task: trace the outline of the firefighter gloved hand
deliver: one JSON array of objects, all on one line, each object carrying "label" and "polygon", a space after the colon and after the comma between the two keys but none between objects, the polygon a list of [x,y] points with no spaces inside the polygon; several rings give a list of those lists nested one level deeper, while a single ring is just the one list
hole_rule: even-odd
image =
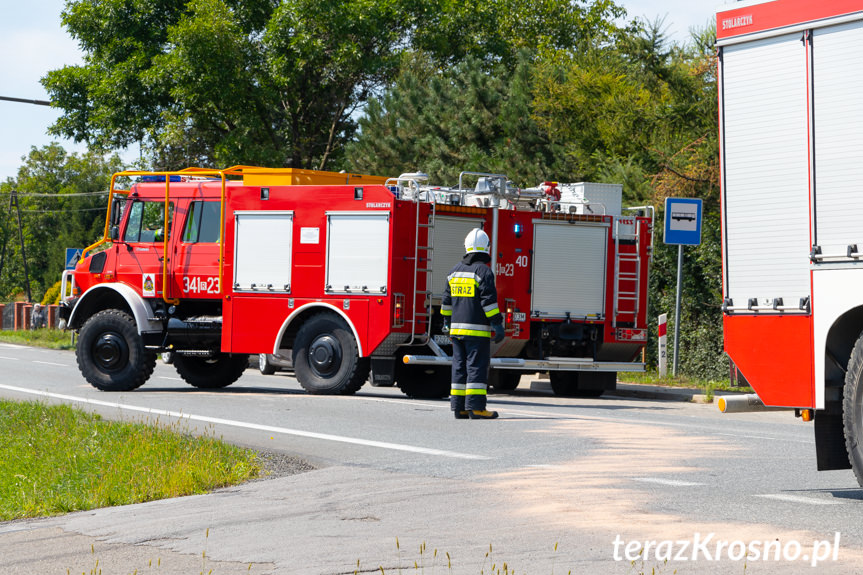
[{"label": "firefighter gloved hand", "polygon": [[444,317],[443,320],[443,324],[442,331],[444,334],[449,333],[450,329],[450,321],[448,317]]},{"label": "firefighter gloved hand", "polygon": [[501,322],[497,322],[492,325],[494,332],[494,343],[500,343],[504,339],[505,335],[503,326]]}]

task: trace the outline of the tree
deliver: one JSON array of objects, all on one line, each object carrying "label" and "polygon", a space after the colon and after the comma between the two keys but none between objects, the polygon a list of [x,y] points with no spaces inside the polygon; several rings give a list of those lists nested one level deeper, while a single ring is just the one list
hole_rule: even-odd
[{"label": "tree", "polygon": [[0,251],[5,244],[5,259],[0,275],[0,297],[7,298],[21,292],[25,284],[23,260],[17,238],[17,222],[14,214],[8,209],[10,192],[16,190],[21,211],[26,252],[34,301],[39,301],[45,291],[60,278],[64,265],[65,248],[85,247],[100,238],[104,229],[109,185],[111,174],[122,169],[121,160],[116,156],[108,158],[92,153],[70,154],[57,144],[52,144],[39,149],[33,147],[15,178],[0,184]]},{"label": "tree", "polygon": [[522,0],[470,0],[466,3],[432,0],[67,0],[62,22],[85,50],[84,64],[51,71],[42,81],[63,116],[52,126],[52,133],[87,142],[96,149],[115,149],[141,141],[158,168],[176,168],[192,164],[261,164],[321,169],[340,166],[343,145],[354,137],[356,112],[395,77],[403,54],[422,50],[439,66],[448,67],[469,55],[487,64],[502,63],[510,69],[523,46],[569,47],[580,38],[605,34],[615,27],[607,23],[622,12],[608,0],[588,3],[556,0],[535,3]]},{"label": "tree", "polygon": [[361,133],[346,152],[352,169],[371,173],[396,175],[409,170],[421,170],[429,173],[433,181],[455,183],[462,170],[504,173],[521,185],[533,185],[548,178],[549,174],[567,172],[566,159],[554,142],[550,142],[531,117],[531,81],[529,60],[524,55],[512,72],[500,63],[488,74],[482,61],[470,58],[448,70],[438,72],[428,59],[414,58],[394,84],[381,98],[371,100],[364,116],[360,118]]}]

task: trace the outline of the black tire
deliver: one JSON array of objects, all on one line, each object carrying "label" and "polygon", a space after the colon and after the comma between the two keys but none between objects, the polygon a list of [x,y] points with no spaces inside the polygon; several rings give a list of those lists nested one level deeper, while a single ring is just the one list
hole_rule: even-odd
[{"label": "black tire", "polygon": [[212,358],[189,356],[175,354],[173,366],[184,381],[197,388],[204,389],[217,389],[226,387],[237,381],[248,366],[248,354],[226,354],[222,353]]},{"label": "black tire", "polygon": [[331,312],[323,312],[310,317],[298,330],[293,347],[293,364],[296,378],[304,389],[311,394],[331,395],[335,394],[348,395],[354,394],[363,386],[369,375],[370,369],[369,359],[359,357],[357,343],[350,329],[341,317]]},{"label": "black tire", "polygon": [[156,363],[156,354],[146,351],[138,332],[136,323],[132,317],[120,310],[104,310],[91,316],[80,330],[76,350],[77,363],[81,372],[87,381],[96,388],[105,391],[127,391],[135,389],[144,384],[152,374]]},{"label": "black tire", "polygon": [[843,423],[846,448],[851,465],[859,485],[863,487],[863,436],[863,334],[857,340],[852,351],[845,378],[843,405]]},{"label": "black tire", "polygon": [[609,389],[614,389],[614,382],[616,382],[616,373],[607,373],[550,371],[550,379],[553,392],[558,396],[580,398],[599,398]]},{"label": "black tire", "polygon": [[498,369],[491,370],[489,382],[495,392],[510,392],[516,389],[519,385],[522,374],[522,372],[516,370]]},{"label": "black tire", "polygon": [[170,350],[160,353],[160,357],[164,364],[169,365],[173,364],[174,360],[174,352]]},{"label": "black tire", "polygon": [[419,399],[440,399],[449,397],[451,386],[451,366],[418,365],[414,366],[401,366],[397,376],[397,384],[403,393],[409,397]]},{"label": "black tire", "polygon": [[278,369],[272,364],[268,360],[267,354],[259,354],[258,363],[258,367],[261,374],[266,375],[273,375]]},{"label": "black tire", "polygon": [[577,397],[579,372],[550,371],[549,376],[552,389],[555,395],[566,397]]}]

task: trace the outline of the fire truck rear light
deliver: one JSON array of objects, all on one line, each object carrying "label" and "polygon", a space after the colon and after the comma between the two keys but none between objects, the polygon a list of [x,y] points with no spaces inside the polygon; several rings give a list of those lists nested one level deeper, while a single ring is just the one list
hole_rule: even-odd
[{"label": "fire truck rear light", "polygon": [[515,305],[515,299],[505,299],[504,304],[505,313],[504,316],[504,324],[505,328],[511,327],[513,323],[513,316]]},{"label": "fire truck rear light", "polygon": [[393,295],[394,308],[393,313],[393,328],[399,328],[404,326],[404,315],[405,295],[397,293]]},{"label": "fire truck rear light", "polygon": [[618,328],[617,333],[617,339],[621,341],[646,341],[646,329],[640,329]]}]

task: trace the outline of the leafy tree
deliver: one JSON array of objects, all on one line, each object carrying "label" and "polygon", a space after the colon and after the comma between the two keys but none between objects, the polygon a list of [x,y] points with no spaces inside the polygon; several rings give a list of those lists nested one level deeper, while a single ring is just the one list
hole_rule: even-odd
[{"label": "leafy tree", "polygon": [[10,192],[16,191],[21,212],[23,233],[33,300],[40,301],[43,293],[59,279],[64,267],[65,248],[88,246],[100,237],[104,229],[108,187],[111,174],[123,168],[119,157],[106,158],[94,153],[70,154],[57,144],[52,144],[39,149],[33,148],[15,178],[0,184],[0,251],[6,249],[0,276],[0,297],[6,298],[21,293],[26,285],[15,211],[9,208]]},{"label": "leafy tree", "polygon": [[445,71],[435,71],[434,65],[426,59],[414,58],[393,86],[379,99],[372,99],[360,121],[361,133],[346,152],[352,169],[379,174],[395,174],[418,169],[429,173],[433,181],[454,184],[462,170],[504,173],[521,185],[532,185],[548,178],[550,173],[567,172],[566,159],[559,146],[549,140],[531,116],[532,91],[529,61],[524,55],[512,72],[502,65],[497,66],[488,74],[481,61],[471,58]]},{"label": "leafy tree", "polygon": [[403,54],[419,49],[440,66],[450,66],[469,56],[488,64],[502,63],[511,69],[519,50],[526,46],[570,47],[580,38],[606,34],[615,27],[607,23],[622,12],[609,0],[581,1],[470,0],[466,3],[443,0],[80,0],[67,0],[62,22],[85,50],[84,64],[52,71],[42,80],[56,105],[65,111],[51,132],[85,142],[98,149],[114,149],[141,141],[157,167],[174,168],[192,164],[261,164],[325,169],[340,166],[343,145],[354,136],[356,111],[395,77]]}]

